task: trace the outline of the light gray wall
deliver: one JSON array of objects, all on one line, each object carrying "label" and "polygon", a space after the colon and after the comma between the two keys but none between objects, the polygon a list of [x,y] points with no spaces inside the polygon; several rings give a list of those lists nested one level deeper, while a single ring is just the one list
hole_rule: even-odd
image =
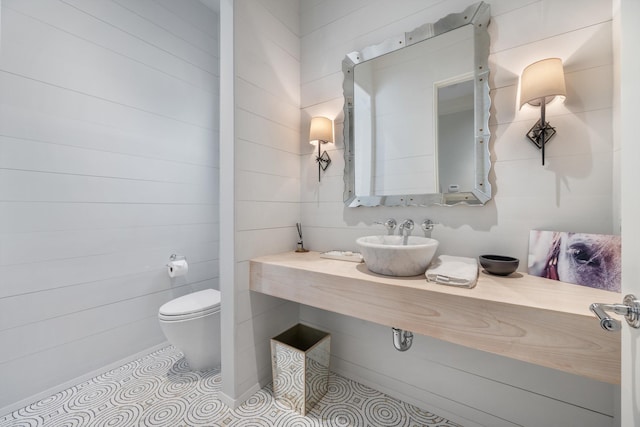
[{"label": "light gray wall", "polygon": [[[603,233],[616,232],[611,178],[618,173],[613,161],[612,124],[612,72],[611,1],[591,0],[578,3],[570,0],[491,0],[491,128],[492,182],[495,196],[485,207],[375,208],[346,209],[343,205],[342,73],[340,65],[344,55],[465,8],[474,0],[415,1],[321,0],[301,3],[301,26],[302,44],[301,79],[302,135],[314,115],[336,116],[336,143],[330,147],[333,162],[318,185],[312,148],[301,138],[301,184],[302,222],[308,226],[306,243],[312,250],[355,250],[355,238],[383,231],[372,221],[411,218],[419,222],[428,217],[439,223],[432,235],[441,242],[439,253],[474,257],[487,252],[508,254],[521,258],[521,270],[525,272],[529,230],[534,228]],[[302,321],[332,333],[333,370],[468,425],[553,425],[606,426],[612,423],[616,387],[417,335],[412,350],[402,354],[392,349],[390,329],[359,320],[302,306],[299,313]],[[564,59],[568,95],[565,104],[549,106],[547,118],[559,132],[548,147],[546,167],[541,166],[540,153],[524,136],[540,113],[530,108],[516,109],[518,76],[531,61],[556,56]]]},{"label": "light gray wall", "polygon": [[249,291],[249,260],[257,256],[295,250],[297,238],[295,223],[299,221],[300,167],[299,157],[300,121],[299,97],[300,87],[300,61],[299,6],[298,0],[243,0],[234,2],[235,134],[234,142],[235,148],[235,207],[224,206],[223,210],[234,208],[235,230],[235,282],[233,310],[235,340],[231,357],[227,354],[228,365],[223,365],[223,400],[231,406],[240,403],[260,387],[271,380],[269,339],[297,322],[299,311],[296,304]]},{"label": "light gray wall", "polygon": [[[218,48],[217,15],[196,0],[94,1],[3,0],[2,5],[2,49],[0,53],[0,349],[0,408],[6,409],[23,400],[97,370],[165,341],[156,317],[160,304],[192,290],[218,287],[218,135]],[[191,268],[187,277],[170,281],[164,266],[173,251],[187,256]]]}]

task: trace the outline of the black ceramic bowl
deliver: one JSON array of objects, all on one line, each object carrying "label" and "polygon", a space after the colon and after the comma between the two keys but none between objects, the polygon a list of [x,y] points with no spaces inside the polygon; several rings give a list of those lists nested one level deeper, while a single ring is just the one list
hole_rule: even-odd
[{"label": "black ceramic bowl", "polygon": [[491,274],[503,276],[509,275],[516,271],[519,265],[519,260],[513,257],[497,255],[481,255],[479,258],[479,262],[484,269]]}]

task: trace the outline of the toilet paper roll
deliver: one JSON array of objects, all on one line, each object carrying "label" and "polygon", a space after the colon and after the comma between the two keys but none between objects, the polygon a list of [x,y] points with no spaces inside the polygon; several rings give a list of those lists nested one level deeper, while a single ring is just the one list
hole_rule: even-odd
[{"label": "toilet paper roll", "polygon": [[183,259],[181,260],[170,261],[167,266],[168,274],[170,278],[185,276],[188,271],[188,265],[186,260]]}]

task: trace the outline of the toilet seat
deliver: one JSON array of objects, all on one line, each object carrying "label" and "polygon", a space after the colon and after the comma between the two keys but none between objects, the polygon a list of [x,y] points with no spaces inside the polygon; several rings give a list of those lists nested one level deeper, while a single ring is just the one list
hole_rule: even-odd
[{"label": "toilet seat", "polygon": [[205,316],[219,312],[221,296],[219,291],[211,289],[208,289],[182,296],[168,302],[161,306],[157,315],[161,321],[181,321]]}]

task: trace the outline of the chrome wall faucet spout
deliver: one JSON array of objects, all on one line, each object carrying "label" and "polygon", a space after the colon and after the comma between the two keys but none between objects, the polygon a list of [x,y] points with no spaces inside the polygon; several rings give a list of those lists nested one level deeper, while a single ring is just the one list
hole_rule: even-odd
[{"label": "chrome wall faucet spout", "polygon": [[410,235],[414,227],[414,221],[410,219],[406,219],[400,224],[399,228],[400,232],[401,235],[406,236]]}]

